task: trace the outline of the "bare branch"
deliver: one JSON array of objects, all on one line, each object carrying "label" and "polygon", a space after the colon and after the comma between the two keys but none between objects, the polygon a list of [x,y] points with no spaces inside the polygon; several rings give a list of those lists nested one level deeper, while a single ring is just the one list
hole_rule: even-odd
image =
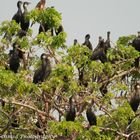
[{"label": "bare branch", "polygon": [[122,133],[114,129],[110,128],[98,127],[103,131],[111,131],[117,134],[126,138],[130,137],[129,136],[129,134]]},{"label": "bare branch", "polygon": [[133,67],[134,68],[129,69],[131,70],[121,72],[117,72],[120,74],[116,74],[112,77],[106,80],[99,82],[103,84],[104,84],[108,82],[112,81],[123,76],[135,71],[137,70]]},{"label": "bare branch", "polygon": [[56,121],[56,120],[53,116],[49,115],[45,112],[38,109],[32,106],[25,104],[14,101],[12,101],[4,100],[5,103],[9,103],[21,106],[27,108],[28,108],[38,113],[43,115],[44,116],[49,117],[51,119]]}]

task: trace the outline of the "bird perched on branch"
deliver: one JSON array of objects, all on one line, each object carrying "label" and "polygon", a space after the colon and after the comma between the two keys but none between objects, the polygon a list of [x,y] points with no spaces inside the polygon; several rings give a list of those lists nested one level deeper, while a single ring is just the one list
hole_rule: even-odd
[{"label": "bird perched on branch", "polygon": [[56,35],[57,35],[62,32],[64,31],[64,29],[62,25],[60,25],[57,30],[56,28],[55,31]]},{"label": "bird perched on branch", "polygon": [[100,60],[102,63],[107,62],[107,58],[105,54],[105,46],[104,39],[99,39],[99,42],[97,46],[93,52],[91,58],[91,60]]},{"label": "bird perched on branch", "polygon": [[[138,36],[132,41],[132,45],[136,50],[140,52],[140,32],[138,32]],[[139,67],[139,57],[135,59],[135,67]]]},{"label": "bird perched on branch", "polygon": [[90,36],[88,33],[85,37],[85,42],[82,44],[86,46],[91,50],[92,50],[92,45],[90,41],[89,42]]},{"label": "bird perched on branch", "polygon": [[39,29],[38,35],[39,34],[42,32],[46,32],[50,30],[52,37],[54,35],[53,31],[53,27],[51,30],[46,23],[44,24],[40,24]]},{"label": "bird perched on branch", "polygon": [[129,103],[133,111],[136,112],[139,106],[140,102],[140,82],[136,83],[136,85],[134,87],[134,91],[135,89],[134,93],[133,93]]},{"label": "bird perched on branch", "polygon": [[110,31],[108,31],[107,34],[107,38],[105,42],[105,44],[106,52],[110,47],[111,49],[110,40]]},{"label": "bird perched on branch", "polygon": [[12,20],[15,20],[18,24],[21,23],[22,11],[21,7],[22,5],[22,1],[18,1],[17,4],[18,10],[12,18]]},{"label": "bird perched on branch", "polygon": [[42,62],[38,69],[35,71],[33,79],[33,83],[36,83],[34,84],[39,83],[45,81],[47,79],[51,72],[51,66],[49,58],[51,56],[48,54],[43,53],[40,58]]},{"label": "bird perched on branch", "polygon": [[[12,20],[13,20],[18,24],[20,25],[21,21],[22,13],[21,5],[22,7],[22,1],[18,1],[17,4],[18,11],[16,12],[12,18]],[[4,36],[5,39],[6,37],[6,40],[11,41],[12,39],[13,34],[14,35],[13,33],[12,36],[10,34],[9,36],[7,31]]]},{"label": "bird perched on branch", "polygon": [[35,8],[39,10],[44,10],[45,8],[46,0],[40,0],[37,4]]},{"label": "bird perched on branch", "polygon": [[95,114],[92,110],[92,106],[93,105],[89,104],[87,109],[86,112],[87,119],[89,122],[90,126],[95,125],[97,125],[97,119]]},{"label": "bird perched on branch", "polygon": [[27,19],[28,10],[27,7],[30,3],[29,2],[25,2],[24,1],[23,6],[24,11],[21,18],[21,29],[25,31],[27,31],[29,27],[30,22],[29,19]]},{"label": "bird perched on branch", "polygon": [[73,45],[78,45],[78,40],[76,39],[74,39],[74,41]]},{"label": "bird perched on branch", "polygon": [[108,84],[103,84],[99,89],[101,93],[103,97],[104,96],[105,96],[108,91],[107,85],[109,84],[107,83]]},{"label": "bird perched on branch", "polygon": [[18,49],[13,47],[13,50],[10,50],[9,56],[10,56],[9,60],[10,70],[14,72],[15,73],[17,73],[19,68],[20,64],[19,52]]},{"label": "bird perched on branch", "polygon": [[72,97],[70,97],[69,100],[69,107],[66,113],[66,121],[74,121],[76,116],[76,112],[75,107],[73,104]]},{"label": "bird perched on branch", "polygon": [[97,46],[93,52],[91,58],[91,60],[99,60],[103,63],[107,62],[108,61],[107,58],[106,54],[108,49],[111,47],[110,42],[110,33],[108,30],[107,35],[107,39],[104,43],[104,39],[101,38],[103,37],[99,37],[99,42]]},{"label": "bird perched on branch", "polygon": [[28,2],[24,2],[23,5],[24,12],[22,13],[21,20],[21,29],[18,33],[18,35],[21,39],[23,36],[26,36],[30,23],[30,20],[27,18],[28,10],[27,8],[30,3]]}]

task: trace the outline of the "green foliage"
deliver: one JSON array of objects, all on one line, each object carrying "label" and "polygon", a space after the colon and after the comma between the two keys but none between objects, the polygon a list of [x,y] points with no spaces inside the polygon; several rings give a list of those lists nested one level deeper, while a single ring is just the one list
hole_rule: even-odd
[{"label": "green foliage", "polygon": [[[21,28],[15,21],[5,21],[1,24],[0,29],[1,40],[0,49],[0,114],[0,135],[6,134],[4,135],[10,134],[15,136],[28,134],[29,135],[46,135],[48,140],[57,138],[65,139],[72,138],[78,140],[98,140],[127,139],[129,134],[135,132],[139,134],[140,127],[139,110],[137,111],[138,115],[133,112],[128,102],[129,98],[133,94],[132,90],[135,84],[140,78],[139,70],[134,67],[135,59],[140,56],[139,52],[134,49],[130,44],[135,37],[134,35],[119,37],[116,48],[110,48],[107,53],[108,62],[102,63],[99,61],[92,61],[91,58],[92,52],[85,46],[79,44],[79,45],[66,46],[66,40],[67,36],[65,32],[62,32],[57,35],[52,36],[50,32],[51,29],[57,29],[62,23],[62,18],[60,13],[53,8],[47,8],[47,9],[40,11],[36,9],[31,11],[28,15],[27,18],[31,19],[34,23],[36,22],[40,24],[47,24],[49,31],[40,33],[33,39],[33,34],[31,29],[29,29],[26,36],[19,38],[18,34]],[[39,52],[37,47],[41,48],[44,53],[50,54],[52,62],[54,62],[50,76],[44,82],[37,84],[32,84],[34,72],[41,63],[41,59],[37,56]],[[14,73],[8,69],[9,56],[8,51],[12,48],[13,42],[22,49],[26,50],[28,56],[26,59],[27,69],[24,68],[22,59],[18,73]],[[97,126],[90,126],[85,116],[87,107],[92,101],[94,110],[97,117]],[[73,103],[76,108],[76,120],[73,122],[69,122],[65,121],[66,111],[69,106],[69,97],[73,97]],[[12,127],[9,121],[14,122],[14,116],[16,116],[19,124],[19,128]],[[103,97],[100,87],[107,85],[107,92]],[[79,79],[79,71],[83,71],[83,84]],[[3,38],[5,34],[12,39]],[[132,120],[131,124],[129,125],[130,120]],[[4,101],[6,105],[2,105]],[[38,122],[40,126],[36,126]],[[126,130],[129,128],[128,133]]]},{"label": "green foliage", "polygon": [[8,34],[6,35],[10,35],[10,36],[14,34],[17,34],[20,28],[19,24],[18,24],[13,20],[11,21],[6,21],[2,22],[0,29],[0,35],[1,35],[5,32]]},{"label": "green foliage", "polygon": [[41,33],[33,40],[32,44],[34,45],[38,45],[42,47],[44,47],[44,49],[48,49],[46,48],[51,47],[53,49],[65,48],[67,46],[65,45],[66,39],[66,33],[64,32],[62,32],[58,35],[53,37],[49,35],[51,34],[47,34],[42,32],[43,33]]},{"label": "green foliage", "polygon": [[136,117],[132,123],[130,128],[134,131],[137,131],[137,129],[140,134],[140,118],[137,117],[137,119]]},{"label": "green foliage", "polygon": [[36,86],[25,81],[25,76],[27,76],[23,73],[22,72],[22,77],[19,76],[21,75],[15,75],[13,72],[1,69],[0,70],[0,88],[1,86],[0,90],[1,96],[8,97],[10,96],[13,97],[15,93],[16,95],[17,93],[21,95],[25,93],[28,94],[26,93],[30,93],[31,89],[32,91],[34,87],[35,88]]},{"label": "green foliage", "polygon": [[119,124],[120,128],[118,129],[123,129],[121,130],[125,129],[128,124],[129,119],[133,118],[134,116],[134,114],[132,110],[127,102],[123,102],[125,103],[121,105],[123,106],[118,107],[116,111],[114,113],[113,111],[112,117],[113,115],[113,120]]},{"label": "green foliage", "polygon": [[128,35],[130,36],[125,36],[119,37],[118,41],[117,42],[117,46],[121,45],[128,46],[131,41],[132,43],[132,40],[137,36],[133,35]]},{"label": "green foliage", "polygon": [[37,22],[41,24],[47,24],[48,28],[53,28],[53,27],[57,29],[61,23],[61,14],[56,11],[55,8],[46,8],[45,10],[41,10],[41,11],[37,9],[31,11],[28,16],[30,16],[28,17],[34,21],[32,22]]}]

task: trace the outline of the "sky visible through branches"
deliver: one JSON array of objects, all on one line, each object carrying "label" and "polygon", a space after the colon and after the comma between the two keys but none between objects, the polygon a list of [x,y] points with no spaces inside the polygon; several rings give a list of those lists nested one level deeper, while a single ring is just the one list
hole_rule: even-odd
[{"label": "sky visible through branches", "polygon": [[[139,16],[140,10],[139,8],[140,2],[139,0],[132,1],[134,0],[81,0],[47,0],[46,8],[47,7],[54,6],[58,11],[62,13],[63,25],[66,32],[68,36],[67,39],[67,44],[70,45],[72,44],[74,39],[77,38],[80,43],[83,43],[85,34],[89,33],[91,36],[91,41],[94,47],[96,47],[98,39],[98,36],[102,36],[102,37],[106,38],[106,33],[109,29],[111,32],[111,39],[114,43],[115,42],[119,36],[132,34],[136,34],[140,29],[140,20]],[[0,5],[0,22],[4,21],[5,20],[10,20],[14,14],[17,10],[16,6],[17,0],[1,0]],[[31,4],[30,6],[30,10],[34,8],[38,1],[39,0],[27,0],[32,3]],[[37,31],[38,25],[36,25],[32,28]]]}]

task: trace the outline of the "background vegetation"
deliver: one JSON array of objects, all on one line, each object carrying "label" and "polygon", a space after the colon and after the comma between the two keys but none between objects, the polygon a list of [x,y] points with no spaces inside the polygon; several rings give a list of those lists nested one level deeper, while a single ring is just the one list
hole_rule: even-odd
[{"label": "background vegetation", "polygon": [[[117,40],[116,45],[112,46],[107,52],[108,62],[102,63],[99,61],[92,61],[91,59],[92,52],[85,46],[79,44],[70,46],[65,45],[67,34],[63,32],[55,36],[52,36],[50,31],[41,33],[33,37],[34,30],[29,29],[27,35],[22,38],[18,38],[17,34],[21,27],[14,21],[4,21],[0,27],[1,42],[0,47],[0,99],[1,103],[0,110],[0,136],[7,135],[16,136],[18,140],[22,136],[31,136],[31,135],[43,137],[48,140],[50,139],[93,140],[100,140],[139,139],[140,137],[140,118],[139,109],[135,114],[128,103],[134,90],[134,86],[140,77],[139,68],[135,68],[134,63],[136,58],[139,57],[139,52],[137,51],[129,44],[135,37],[134,35],[121,37]],[[34,10],[30,12],[27,18],[35,22],[42,23],[47,23],[50,29],[54,28],[57,29],[61,25],[62,19],[61,14],[53,8],[48,8],[43,11]],[[40,63],[40,59],[38,55],[40,48],[42,52],[49,53],[51,56],[53,70],[48,79],[40,84],[32,84],[34,72]],[[9,70],[4,69],[8,66],[8,61],[9,57],[8,52],[12,45],[15,41],[19,43],[21,49],[25,51],[27,55],[27,66],[25,70],[22,61],[19,70],[16,74]],[[85,114],[88,104],[94,101],[93,108],[97,118],[97,125],[90,127]],[[69,106],[69,99],[72,95],[74,100],[73,104],[76,106],[76,118],[74,122],[67,122],[65,118],[67,109]],[[82,83],[79,81],[78,68],[84,68],[84,80]],[[108,92],[104,95],[101,93],[100,88],[107,84]],[[6,33],[12,37],[11,42],[2,37]]]}]

